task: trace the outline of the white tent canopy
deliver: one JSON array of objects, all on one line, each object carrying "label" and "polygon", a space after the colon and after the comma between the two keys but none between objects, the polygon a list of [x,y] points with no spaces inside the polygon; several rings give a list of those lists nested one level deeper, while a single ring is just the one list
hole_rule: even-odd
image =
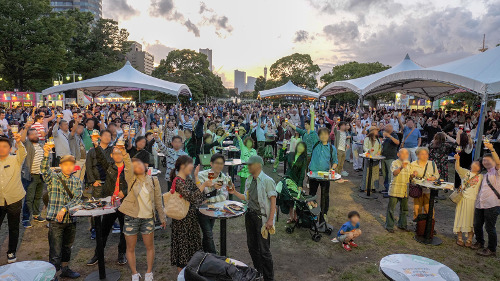
[{"label": "white tent canopy", "polygon": [[306,98],[312,98],[316,99],[319,98],[319,94],[315,92],[309,91],[295,85],[290,81],[287,82],[287,83],[281,86],[272,89],[261,91],[259,91],[259,94],[260,98],[278,97],[290,95],[298,96]]},{"label": "white tent canopy", "polygon": [[353,92],[359,95],[363,95],[367,86],[381,78],[391,74],[396,73],[403,71],[423,69],[423,68],[410,59],[408,53],[406,56],[400,63],[393,67],[377,73],[370,75],[354,79],[333,82],[324,87],[320,92],[320,96],[327,96],[347,92]]},{"label": "white tent canopy", "polygon": [[119,92],[131,90],[148,90],[160,92],[175,96],[182,95],[192,95],[187,85],[170,82],[149,76],[137,70],[127,61],[123,68],[112,73],[83,81],[56,86],[43,90],[42,93],[44,95],[71,90],[81,90],[93,97],[108,94],[112,92]]},{"label": "white tent canopy", "polygon": [[481,96],[485,95],[488,96],[500,94],[500,48],[496,47],[485,52],[440,65],[423,69],[406,71],[391,74],[381,78],[367,86],[365,90],[365,95],[394,91],[408,90],[410,94],[417,93],[415,94],[433,99],[452,94],[457,88],[472,92]]}]

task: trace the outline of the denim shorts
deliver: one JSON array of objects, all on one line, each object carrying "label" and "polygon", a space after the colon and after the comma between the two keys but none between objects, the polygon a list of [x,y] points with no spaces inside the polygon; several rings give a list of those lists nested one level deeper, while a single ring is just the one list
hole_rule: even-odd
[{"label": "denim shorts", "polygon": [[154,220],[153,218],[136,218],[125,215],[124,220],[124,224],[123,231],[124,235],[130,236],[134,235],[138,235],[140,233],[143,235],[145,235],[153,233],[155,229]]}]

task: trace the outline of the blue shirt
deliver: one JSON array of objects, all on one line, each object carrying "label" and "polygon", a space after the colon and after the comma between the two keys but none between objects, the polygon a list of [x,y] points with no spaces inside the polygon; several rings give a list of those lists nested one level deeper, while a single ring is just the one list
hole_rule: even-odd
[{"label": "blue shirt", "polygon": [[267,133],[267,124],[263,130],[261,127],[261,118],[259,118],[258,125],[256,128],[256,137],[258,142],[262,142],[266,140],[265,134]]},{"label": "blue shirt", "polygon": [[[403,136],[404,148],[414,148],[418,146],[418,141],[421,136],[420,130],[416,128],[412,131],[413,130],[408,127],[405,127],[403,131]],[[411,131],[411,135],[410,133]],[[406,142],[405,140],[406,138]]]},{"label": "blue shirt", "polygon": [[318,143],[312,152],[311,159],[309,166],[309,169],[314,172],[321,171],[329,171],[332,164],[338,164],[337,154],[337,150],[330,142],[325,145]]},{"label": "blue shirt", "polygon": [[354,227],[351,222],[352,221],[349,221],[342,225],[342,226],[339,230],[337,234],[337,236],[340,236],[344,234],[341,234],[341,231],[345,232],[343,233],[345,234],[354,230],[360,228],[360,226],[359,221]]}]

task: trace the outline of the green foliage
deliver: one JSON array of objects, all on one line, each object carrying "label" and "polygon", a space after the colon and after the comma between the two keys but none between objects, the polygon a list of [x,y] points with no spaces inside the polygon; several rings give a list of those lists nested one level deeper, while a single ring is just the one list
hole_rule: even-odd
[{"label": "green foliage", "polygon": [[59,72],[63,77],[68,73],[76,72],[86,79],[102,75],[116,70],[123,66],[125,59],[124,55],[130,47],[127,42],[128,32],[124,29],[120,29],[116,21],[108,19],[101,19],[95,22],[91,13],[74,10],[56,13],[52,11],[49,1],[43,0],[25,0],[7,1],[1,0],[0,5],[0,39],[0,69],[0,75],[3,79],[3,86],[13,89],[40,91],[52,85],[52,80]]},{"label": "green foliage", "polygon": [[289,56],[283,57],[279,59],[270,66],[270,75],[272,79],[266,82],[266,89],[267,89],[282,85],[286,83],[290,80],[296,85],[311,90],[316,89],[317,85],[316,77],[319,73],[320,69],[318,65],[313,63],[310,55],[296,53]]},{"label": "green foliage", "polygon": [[50,79],[57,69],[65,68],[65,50],[64,43],[69,36],[66,26],[70,23],[64,18],[51,12],[49,1],[41,0],[17,0],[15,1],[0,1],[0,62],[2,66],[0,76],[9,88],[17,88],[21,90],[33,90],[42,88],[50,85]]},{"label": "green foliage", "polygon": [[266,89],[266,80],[263,76],[259,76],[256,80],[254,90],[257,94],[258,92]]},{"label": "green foliage", "polygon": [[473,107],[475,103],[480,103],[481,101],[481,97],[472,93],[466,92],[462,92],[464,93],[458,93],[454,95],[445,98],[454,101],[454,104],[448,103],[445,107],[447,110],[460,109],[464,108],[466,106],[470,108],[472,108]]},{"label": "green foliage", "polygon": [[321,76],[320,80],[326,85],[336,81],[340,81],[358,78],[366,76],[383,71],[390,68],[390,66],[384,65],[380,62],[366,63],[360,63],[353,61],[340,65],[334,66],[331,71]]},{"label": "green foliage", "polygon": [[86,79],[95,77],[110,73],[123,67],[125,60],[125,55],[130,48],[130,43],[128,40],[129,33],[124,29],[120,29],[117,22],[111,19],[101,19],[94,23],[92,14],[88,12],[84,13],[74,10],[70,10],[61,14],[72,23],[72,35],[69,41],[67,56],[68,65],[64,72],[69,73],[73,71],[80,73]]},{"label": "green foliage", "polygon": [[240,94],[240,97],[246,99],[257,99],[258,93],[259,92],[252,91],[254,92],[250,91],[245,91]]},{"label": "green foliage", "polygon": [[220,77],[212,73],[208,68],[209,64],[206,55],[194,51],[192,50],[184,49],[182,50],[176,50],[169,52],[167,58],[161,60],[160,65],[153,71],[152,76],[173,82],[186,84],[190,89],[193,95],[193,100],[202,100],[209,97],[223,97],[226,91]]},{"label": "green foliage", "polygon": [[[384,65],[379,62],[367,63],[360,63],[353,61],[340,65],[334,66],[331,71],[321,76],[320,80],[325,86],[333,82],[354,79],[366,76],[380,72],[390,68],[390,66]],[[358,99],[358,95],[352,92],[346,92],[348,93],[343,93],[332,96],[331,99],[338,102],[352,102]],[[385,93],[366,98],[369,100],[373,99],[375,100],[379,99],[387,101],[395,100],[395,94],[391,93]]]}]

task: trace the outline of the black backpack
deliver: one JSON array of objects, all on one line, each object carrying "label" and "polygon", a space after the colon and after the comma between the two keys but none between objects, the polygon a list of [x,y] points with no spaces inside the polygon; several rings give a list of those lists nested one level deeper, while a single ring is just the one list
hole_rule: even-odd
[{"label": "black backpack", "polygon": [[196,252],[188,263],[185,269],[184,276],[186,281],[263,281],[261,274],[254,269],[249,267],[243,267],[230,264],[225,261],[226,257],[219,256],[209,253],[205,253],[201,251]]}]

